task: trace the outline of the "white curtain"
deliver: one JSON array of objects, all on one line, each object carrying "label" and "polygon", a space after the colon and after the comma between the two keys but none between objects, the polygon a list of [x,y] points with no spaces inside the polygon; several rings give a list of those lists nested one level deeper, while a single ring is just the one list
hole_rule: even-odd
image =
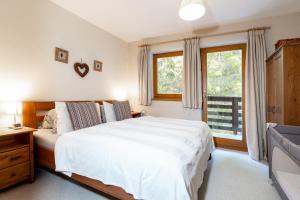
[{"label": "white curtain", "polygon": [[139,101],[141,105],[143,105],[147,106],[151,105],[152,99],[152,89],[151,85],[152,85],[151,77],[150,59],[150,50],[149,46],[144,46],[140,48],[139,61],[139,72],[138,70],[139,76]]},{"label": "white curtain", "polygon": [[200,44],[200,40],[201,39],[198,38],[194,39],[186,39],[184,42],[184,59],[183,82],[183,94],[182,92],[183,97],[182,99],[184,107],[194,109],[201,109],[202,107],[202,99],[201,66]]},{"label": "white curtain", "polygon": [[262,160],[264,158],[265,148],[266,114],[265,95],[265,80],[266,72],[265,74],[266,66],[266,50],[265,35],[264,30],[252,30],[248,32],[248,45],[247,56],[246,79],[246,131],[248,151],[252,159],[258,160]]}]

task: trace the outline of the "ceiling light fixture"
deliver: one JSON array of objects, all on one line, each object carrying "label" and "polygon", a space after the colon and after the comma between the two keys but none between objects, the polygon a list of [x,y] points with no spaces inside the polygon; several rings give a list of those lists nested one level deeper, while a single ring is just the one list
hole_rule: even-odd
[{"label": "ceiling light fixture", "polygon": [[201,18],[205,13],[205,8],[202,0],[182,0],[179,11],[179,15],[182,19],[188,21],[192,21]]}]

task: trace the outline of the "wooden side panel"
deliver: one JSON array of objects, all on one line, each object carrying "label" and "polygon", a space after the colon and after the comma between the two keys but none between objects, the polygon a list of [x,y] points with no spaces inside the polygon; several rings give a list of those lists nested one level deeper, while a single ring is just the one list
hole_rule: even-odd
[{"label": "wooden side panel", "polygon": [[35,147],[35,157],[37,166],[42,167],[46,167],[46,168],[54,171],[55,169],[55,163],[54,152],[52,151],[41,147],[36,144]]},{"label": "wooden side panel", "polygon": [[35,102],[23,102],[23,109],[22,114],[23,126],[29,127],[32,128],[37,128],[37,122],[36,115],[37,109],[36,111],[36,106]]},{"label": "wooden side panel", "polygon": [[284,87],[285,95],[284,93],[285,99],[285,116],[284,118],[285,124],[292,125],[300,125],[300,45],[289,45],[285,47],[284,48],[284,81],[285,79]]},{"label": "wooden side panel", "polygon": [[29,162],[30,166],[30,175],[29,179],[31,183],[34,181],[34,176],[35,178],[34,173],[35,173],[34,168],[35,170],[34,164],[35,160],[34,162],[34,143],[33,132],[30,132],[29,137],[28,135],[29,139],[29,152],[30,164]]},{"label": "wooden side panel", "polygon": [[125,200],[134,200],[134,199],[133,195],[126,193],[126,191],[119,187],[111,185],[106,185],[99,181],[82,176],[81,176],[77,174],[72,174],[71,180],[72,179],[79,182],[80,183],[88,186],[92,188],[114,197],[118,199]]}]

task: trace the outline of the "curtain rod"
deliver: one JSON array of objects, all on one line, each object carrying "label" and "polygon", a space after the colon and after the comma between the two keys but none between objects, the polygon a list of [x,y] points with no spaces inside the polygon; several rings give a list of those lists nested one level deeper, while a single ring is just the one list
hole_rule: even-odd
[{"label": "curtain rod", "polygon": [[242,30],[226,32],[213,34],[207,35],[196,35],[192,37],[186,38],[177,39],[165,41],[160,42],[156,42],[148,44],[139,45],[139,47],[150,46],[159,45],[164,44],[177,42],[184,41],[186,39],[202,38],[211,37],[220,36],[224,35],[235,34],[247,32],[254,30],[267,30],[272,28],[270,27],[259,27],[255,28],[247,29]]}]

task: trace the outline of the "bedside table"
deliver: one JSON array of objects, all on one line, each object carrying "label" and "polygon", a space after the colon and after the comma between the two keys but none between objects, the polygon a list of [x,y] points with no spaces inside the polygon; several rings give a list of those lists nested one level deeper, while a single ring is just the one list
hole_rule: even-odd
[{"label": "bedside table", "polygon": [[141,117],[141,112],[133,111],[131,111],[132,117],[135,118]]},{"label": "bedside table", "polygon": [[0,190],[13,185],[19,182],[27,180],[32,183],[34,180],[34,165],[33,142],[33,133],[34,129],[24,127],[20,129],[16,130],[11,129],[6,131],[0,131]]}]

